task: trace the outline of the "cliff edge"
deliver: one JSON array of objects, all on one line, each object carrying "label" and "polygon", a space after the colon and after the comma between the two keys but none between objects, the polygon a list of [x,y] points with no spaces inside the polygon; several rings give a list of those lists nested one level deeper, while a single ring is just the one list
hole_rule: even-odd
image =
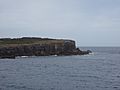
[{"label": "cliff edge", "polygon": [[82,51],[78,48],[76,48],[75,41],[73,40],[57,39],[42,38],[32,37],[25,37],[21,38],[12,38],[14,39],[8,38],[1,38],[0,41],[0,58],[14,58],[18,56],[41,56],[58,55],[82,55],[91,53],[91,51],[87,50],[89,51]]}]

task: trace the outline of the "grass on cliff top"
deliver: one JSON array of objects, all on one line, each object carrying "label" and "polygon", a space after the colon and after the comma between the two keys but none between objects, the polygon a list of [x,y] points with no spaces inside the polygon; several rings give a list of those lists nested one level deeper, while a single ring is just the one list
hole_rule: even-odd
[{"label": "grass on cliff top", "polygon": [[7,38],[5,39],[0,39],[0,46],[4,46],[13,45],[22,45],[26,44],[24,45],[38,44],[45,44],[58,43],[63,43],[63,40],[55,39],[41,38],[25,38],[11,39]]}]

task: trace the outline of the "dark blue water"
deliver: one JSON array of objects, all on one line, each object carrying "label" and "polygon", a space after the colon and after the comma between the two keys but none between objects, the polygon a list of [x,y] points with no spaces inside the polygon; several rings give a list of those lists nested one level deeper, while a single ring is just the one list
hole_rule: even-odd
[{"label": "dark blue water", "polygon": [[94,53],[94,54],[82,56],[58,56],[34,57],[11,59],[0,59],[0,90],[120,90],[120,48],[111,48],[113,47],[105,48],[98,48],[92,47],[94,48],[80,48],[84,50],[91,49]]}]

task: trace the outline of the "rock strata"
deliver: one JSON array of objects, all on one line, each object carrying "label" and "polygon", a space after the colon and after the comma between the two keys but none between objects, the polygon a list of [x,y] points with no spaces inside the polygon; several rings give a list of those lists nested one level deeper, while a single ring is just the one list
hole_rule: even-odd
[{"label": "rock strata", "polygon": [[0,39],[0,58],[14,58],[18,56],[43,56],[56,55],[60,56],[61,55],[82,55],[91,53],[91,51],[87,50],[89,51],[82,51],[78,48],[76,48],[75,41],[71,40],[57,39],[40,38],[35,38],[25,37],[24,38],[12,39]]}]

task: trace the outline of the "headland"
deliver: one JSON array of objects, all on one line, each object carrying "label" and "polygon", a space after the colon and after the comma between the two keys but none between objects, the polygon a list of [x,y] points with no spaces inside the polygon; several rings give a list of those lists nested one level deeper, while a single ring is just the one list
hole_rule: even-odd
[{"label": "headland", "polygon": [[0,56],[1,60],[3,58],[14,58],[18,56],[45,56],[56,55],[60,56],[71,55],[83,55],[91,53],[91,51],[89,50],[85,51],[81,51],[79,48],[77,48],[74,40],[58,39],[43,38],[35,37],[24,37],[20,38],[1,38],[0,41]]}]

